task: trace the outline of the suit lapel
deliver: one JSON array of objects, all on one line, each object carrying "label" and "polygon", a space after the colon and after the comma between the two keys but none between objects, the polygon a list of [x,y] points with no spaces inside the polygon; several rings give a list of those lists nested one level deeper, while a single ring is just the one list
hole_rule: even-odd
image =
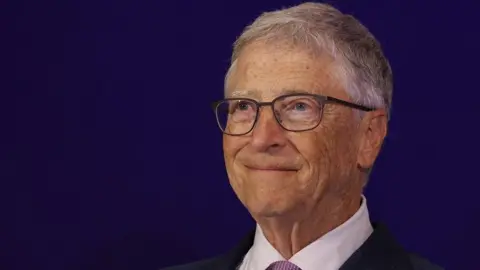
[{"label": "suit lapel", "polygon": [[374,231],[370,237],[367,240],[342,266],[339,270],[358,270],[362,269],[375,270],[395,269],[410,270],[414,270],[410,262],[408,253],[396,242],[393,236],[392,236],[384,225],[374,224]]}]

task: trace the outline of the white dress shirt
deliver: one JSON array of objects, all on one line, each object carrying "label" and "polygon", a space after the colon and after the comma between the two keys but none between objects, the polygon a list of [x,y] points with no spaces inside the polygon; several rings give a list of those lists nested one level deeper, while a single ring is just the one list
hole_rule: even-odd
[{"label": "white dress shirt", "polygon": [[[289,261],[295,264],[303,270],[338,270],[345,261],[363,244],[373,231],[366,203],[366,198],[362,195],[362,202],[360,207],[354,215],[344,223],[307,246],[291,257]],[[254,241],[253,245],[247,253],[238,270],[264,270],[272,263],[276,261],[285,260],[282,256],[268,241],[263,233],[261,228],[257,225]]]}]

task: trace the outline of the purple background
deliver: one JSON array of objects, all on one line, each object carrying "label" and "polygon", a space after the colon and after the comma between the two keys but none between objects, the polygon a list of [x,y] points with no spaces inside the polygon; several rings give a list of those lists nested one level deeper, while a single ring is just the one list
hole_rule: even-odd
[{"label": "purple background", "polygon": [[[3,50],[2,93],[7,93],[7,99],[2,98],[3,140],[0,242],[0,269],[152,269],[202,258],[227,250],[255,225],[229,188],[224,168],[220,137],[209,102],[222,97],[223,76],[228,66],[232,43],[244,27],[262,12],[298,3],[294,1],[169,1],[100,0],[50,1],[15,1],[2,3],[0,28],[7,30],[1,40]],[[395,80],[392,120],[386,146],[375,168],[367,193],[373,218],[383,220],[405,246],[450,269],[480,269],[475,257],[479,250],[480,205],[478,199],[479,108],[478,104],[479,22],[475,1],[338,1],[334,5],[360,19],[380,40],[393,67]]]}]

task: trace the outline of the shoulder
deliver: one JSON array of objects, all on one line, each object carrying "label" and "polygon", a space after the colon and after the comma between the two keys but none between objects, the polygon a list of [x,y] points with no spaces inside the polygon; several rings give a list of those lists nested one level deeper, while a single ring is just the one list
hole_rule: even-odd
[{"label": "shoulder", "polygon": [[187,264],[174,266],[161,269],[159,270],[216,270],[235,269],[243,260],[245,255],[248,251],[252,245],[255,233],[255,230],[252,230],[237,245],[232,249],[226,253],[211,258],[190,263]]},{"label": "shoulder", "polygon": [[411,253],[409,255],[410,261],[412,265],[414,270],[443,270],[445,269],[441,267],[432,263],[426,259],[419,256],[415,254]]}]

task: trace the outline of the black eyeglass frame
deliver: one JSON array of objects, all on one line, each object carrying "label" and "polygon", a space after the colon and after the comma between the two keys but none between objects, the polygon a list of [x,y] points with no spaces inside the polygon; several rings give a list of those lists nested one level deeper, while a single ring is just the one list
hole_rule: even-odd
[{"label": "black eyeglass frame", "polygon": [[[312,130],[316,128],[320,123],[323,116],[323,109],[326,104],[337,104],[367,112],[372,111],[377,109],[353,103],[339,99],[328,96],[306,93],[295,93],[293,94],[281,95],[269,102],[259,102],[253,99],[247,98],[227,98],[222,100],[216,101],[211,104],[215,114],[218,126],[224,134],[232,136],[242,136],[247,134],[251,132],[254,128],[258,120],[259,111],[262,106],[270,106],[274,114],[275,118],[277,122],[284,130],[292,132],[302,132]],[[274,106],[275,102],[281,99],[287,98],[294,96],[300,96],[298,97],[306,96],[315,98],[320,106],[321,114],[317,124],[311,128],[299,130],[291,130],[286,128],[282,125],[278,115],[275,113]],[[221,126],[218,114],[218,106],[222,103],[228,101],[235,101],[237,100],[243,100],[251,102],[256,105],[256,111],[255,118],[253,122],[252,127],[246,132],[239,134],[233,134],[226,132]]]}]

